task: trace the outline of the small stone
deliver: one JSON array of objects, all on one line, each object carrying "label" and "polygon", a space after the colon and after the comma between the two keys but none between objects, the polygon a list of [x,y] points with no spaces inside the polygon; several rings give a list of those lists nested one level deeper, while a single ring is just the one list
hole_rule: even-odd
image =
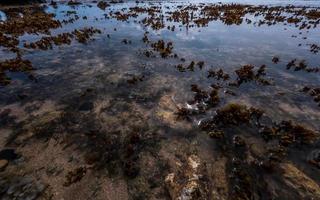
[{"label": "small stone", "polygon": [[8,164],[8,160],[6,160],[2,159],[4,160],[0,160],[0,171],[2,171],[6,168]]}]

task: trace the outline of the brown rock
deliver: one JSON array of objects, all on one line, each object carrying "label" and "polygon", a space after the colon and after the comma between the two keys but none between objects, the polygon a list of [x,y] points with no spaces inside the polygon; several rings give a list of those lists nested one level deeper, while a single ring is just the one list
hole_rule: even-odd
[{"label": "brown rock", "polygon": [[172,173],[168,174],[165,180],[167,188],[172,199],[179,200],[200,200],[209,199],[209,186],[207,181],[206,181],[204,168],[203,165],[198,157],[194,155],[190,155],[192,156],[188,157],[186,165],[182,166],[179,173]]},{"label": "brown rock", "polygon": [[281,164],[281,169],[283,169],[283,175],[285,183],[290,187],[294,189],[298,192],[301,197],[301,199],[319,199],[320,195],[320,186],[313,180],[300,170],[290,163],[283,163],[285,164]]},{"label": "brown rock", "polygon": [[176,104],[173,99],[173,95],[164,95],[164,96],[160,98],[159,103],[156,110],[156,116],[159,120],[168,125],[172,128],[177,128],[186,130],[191,128],[191,124],[186,122],[177,120],[177,115],[175,114],[177,111],[177,107],[180,106]]},{"label": "brown rock", "polygon": [[7,167],[8,163],[8,161],[3,159],[4,160],[0,160],[0,171],[2,171]]}]

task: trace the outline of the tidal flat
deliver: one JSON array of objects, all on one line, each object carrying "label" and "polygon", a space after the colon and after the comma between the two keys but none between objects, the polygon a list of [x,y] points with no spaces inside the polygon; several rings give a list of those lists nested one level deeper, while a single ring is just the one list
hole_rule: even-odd
[{"label": "tidal flat", "polygon": [[81,200],[93,199],[124,200],[164,199],[183,200],[293,200],[297,199],[320,200],[320,2],[315,0],[305,1],[265,0],[177,1],[166,0],[162,1],[92,1],[88,0],[54,1],[26,1],[22,2],[0,1],[0,199]]}]

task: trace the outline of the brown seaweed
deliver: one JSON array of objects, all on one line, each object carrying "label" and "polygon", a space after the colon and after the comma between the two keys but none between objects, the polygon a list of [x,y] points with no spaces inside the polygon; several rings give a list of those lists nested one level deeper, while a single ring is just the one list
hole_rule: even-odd
[{"label": "brown seaweed", "polygon": [[0,62],[0,83],[1,85],[5,85],[10,83],[10,79],[6,76],[6,72],[8,71],[13,72],[21,72],[28,73],[33,70],[34,70],[34,66],[33,68],[31,61],[27,60],[24,60],[20,57],[18,57],[14,59],[11,59]]}]

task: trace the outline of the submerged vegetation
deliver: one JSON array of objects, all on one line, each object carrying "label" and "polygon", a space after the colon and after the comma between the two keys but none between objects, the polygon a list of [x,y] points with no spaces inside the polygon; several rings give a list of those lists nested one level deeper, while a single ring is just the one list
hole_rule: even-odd
[{"label": "submerged vegetation", "polygon": [[100,1],[96,2],[76,1],[39,3],[30,5],[0,6],[0,134],[0,199],[187,199],[192,200],[205,199],[319,199],[320,193],[320,141],[319,112],[320,100],[319,75],[319,38],[320,11],[317,6],[281,5],[253,5],[230,3],[147,2]]},{"label": "submerged vegetation", "polygon": [[247,65],[243,66],[239,69],[235,71],[238,77],[236,83],[233,84],[239,86],[245,82],[254,81],[254,80],[264,85],[268,85],[272,84],[268,81],[260,77],[265,75],[265,70],[266,66],[264,65],[260,66],[255,74],[254,70],[253,72],[254,66],[250,65]]},{"label": "submerged vegetation", "polygon": [[[0,63],[0,84],[2,85],[6,85],[10,83],[10,78],[6,76],[5,71],[16,72],[25,72],[27,73],[33,70],[34,69],[31,62],[28,60],[24,60],[20,57],[16,57],[18,58],[6,60]],[[31,74],[30,75],[32,78]]]}]

